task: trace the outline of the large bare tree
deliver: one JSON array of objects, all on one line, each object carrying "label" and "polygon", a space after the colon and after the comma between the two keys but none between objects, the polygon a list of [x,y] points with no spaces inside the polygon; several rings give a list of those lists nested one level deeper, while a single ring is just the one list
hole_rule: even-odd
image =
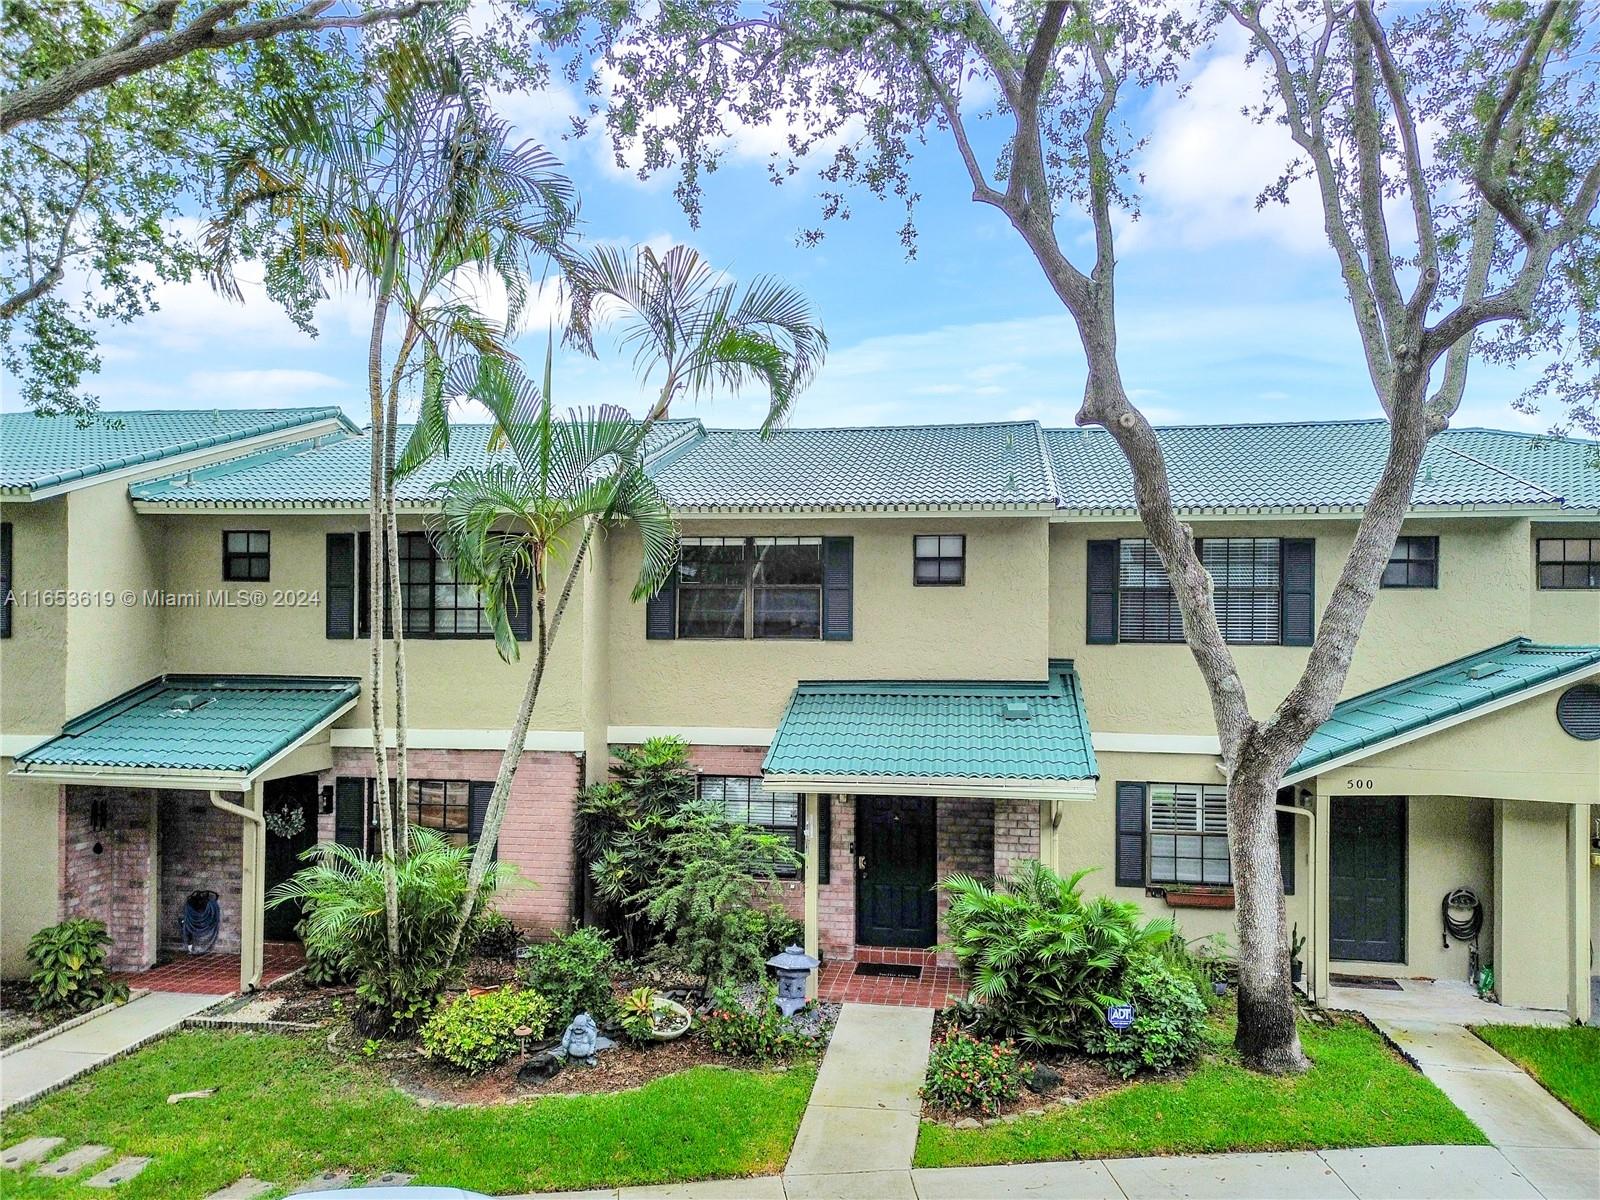
[{"label": "large bare tree", "polygon": [[[1294,1017],[1274,807],[1283,773],[1338,699],[1385,562],[1409,504],[1425,445],[1457,409],[1474,347],[1508,362],[1547,355],[1542,384],[1592,408],[1596,297],[1594,16],[1577,4],[1375,8],[1320,0],[1167,7],[1145,0],[901,3],[896,0],[780,0],[757,8],[731,0],[633,5],[572,1],[541,12],[546,41],[572,50],[564,68],[577,81],[598,57],[608,70],[588,79],[594,108],[618,147],[642,148],[642,171],[676,170],[690,216],[698,216],[701,182],[741,123],[788,122],[790,161],[774,163],[775,180],[808,154],[819,154],[825,216],[847,213],[852,186],[914,206],[911,155],[926,140],[959,156],[974,202],[1002,213],[1075,323],[1087,366],[1078,423],[1105,427],[1132,466],[1138,513],[1169,574],[1219,735],[1226,774],[1240,949],[1238,1048],[1251,1067],[1277,1073],[1305,1068]],[[1303,672],[1288,694],[1254,702],[1212,608],[1213,582],[1176,507],[1159,436],[1129,396],[1118,351],[1116,226],[1119,211],[1136,210],[1139,94],[1181,82],[1185,63],[1222,19],[1244,25],[1265,57],[1268,102],[1258,116],[1284,123],[1286,173],[1263,187],[1263,202],[1287,199],[1299,178],[1313,182],[1377,397],[1390,421],[1390,450],[1324,611]],[[1088,220],[1087,250],[1071,222]]]}]

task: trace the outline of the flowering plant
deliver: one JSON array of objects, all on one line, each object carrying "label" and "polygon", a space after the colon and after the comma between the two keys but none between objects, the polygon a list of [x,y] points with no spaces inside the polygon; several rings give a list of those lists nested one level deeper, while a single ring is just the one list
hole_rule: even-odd
[{"label": "flowering plant", "polygon": [[1019,1053],[1009,1042],[1001,1044],[985,1042],[957,1029],[951,1029],[931,1052],[921,1095],[933,1106],[946,1109],[977,1109],[990,1114],[997,1113],[1004,1102],[1020,1095],[1024,1070]]}]

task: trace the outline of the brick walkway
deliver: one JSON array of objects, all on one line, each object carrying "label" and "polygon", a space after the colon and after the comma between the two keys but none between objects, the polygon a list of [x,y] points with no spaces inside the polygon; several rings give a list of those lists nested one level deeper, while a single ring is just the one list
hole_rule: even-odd
[{"label": "brick walkway", "polygon": [[[121,973],[117,976],[133,989],[201,995],[227,996],[239,991],[240,955],[216,953],[173,959],[142,972]],[[265,943],[261,987],[266,987],[296,970],[304,964],[304,952],[298,943],[270,943]]]},{"label": "brick walkway", "polygon": [[[950,997],[965,997],[966,987],[955,970],[938,964],[933,951],[858,947],[855,959],[826,961],[821,968],[818,981],[819,1000],[837,1003],[851,1002],[898,1007],[943,1008]],[[881,966],[888,966],[896,974],[878,974],[873,972]],[[899,974],[903,970],[915,970],[915,975]]]}]

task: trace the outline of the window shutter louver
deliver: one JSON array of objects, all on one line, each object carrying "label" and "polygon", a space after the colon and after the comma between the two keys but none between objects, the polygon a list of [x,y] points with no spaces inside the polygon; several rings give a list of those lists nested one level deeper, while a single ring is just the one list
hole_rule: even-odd
[{"label": "window shutter louver", "polygon": [[1295,895],[1295,816],[1280,811],[1277,815],[1280,864],[1284,895]]},{"label": "window shutter louver", "polygon": [[1116,793],[1116,834],[1115,881],[1118,886],[1141,887],[1145,885],[1145,820],[1147,785],[1143,783],[1118,782]]},{"label": "window shutter louver", "polygon": [[[358,634],[363,638],[368,637],[370,632],[369,606],[370,602],[370,532],[362,532],[357,537],[357,575],[359,583],[359,608],[357,614]],[[391,603],[386,591],[383,603],[383,638],[393,638]],[[387,582],[388,574],[387,559],[385,559],[384,576]]]},{"label": "window shutter louver", "polygon": [[1116,644],[1118,637],[1119,541],[1114,540],[1092,540],[1088,542],[1086,641],[1090,644]]},{"label": "window shutter louver", "polygon": [[12,637],[12,619],[13,609],[12,598],[13,528],[10,522],[0,524],[0,637],[7,638]]},{"label": "window shutter louver", "polygon": [[649,597],[646,603],[646,638],[668,640],[676,638],[677,614],[677,589],[678,571],[675,566],[656,593]]},{"label": "window shutter louver", "polygon": [[847,537],[823,538],[822,557],[823,565],[822,622],[822,639],[827,640],[852,640],[853,633],[853,538]]},{"label": "window shutter louver", "polygon": [[513,595],[514,609],[509,615],[509,624],[515,639],[524,642],[532,640],[534,617],[533,586],[531,570],[523,569],[518,574],[513,585]]},{"label": "window shutter louver", "polygon": [[1283,539],[1281,543],[1281,645],[1310,646],[1314,640],[1315,606],[1315,539]]},{"label": "window shutter louver", "polygon": [[818,884],[826,884],[830,882],[831,869],[831,829],[832,825],[831,804],[831,795],[818,795],[817,846],[808,848],[808,852],[818,854]]},{"label": "window shutter louver", "polygon": [[355,537],[352,533],[329,533],[326,537],[325,635],[329,639],[352,639],[356,632]]},{"label": "window shutter louver", "polygon": [[[476,845],[481,835],[494,789],[493,783],[474,781],[469,784],[469,842]],[[498,860],[498,844],[491,852],[491,859]]]},{"label": "window shutter louver", "polygon": [[365,814],[366,780],[360,777],[337,777],[335,784],[335,842],[360,852],[364,849],[366,837],[366,818]]}]

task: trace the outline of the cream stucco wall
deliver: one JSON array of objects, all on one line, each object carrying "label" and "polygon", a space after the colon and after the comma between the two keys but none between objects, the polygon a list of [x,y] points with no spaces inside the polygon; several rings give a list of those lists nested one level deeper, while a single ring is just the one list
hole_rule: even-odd
[{"label": "cream stucco wall", "polygon": [[[776,726],[797,680],[941,678],[1044,679],[1046,668],[1047,525],[1044,519],[841,518],[826,521],[764,519],[686,522],[684,534],[736,536],[787,535],[853,536],[854,540],[853,640],[847,641],[715,640],[647,640],[644,607],[629,600],[639,554],[637,536],[625,532],[610,545],[612,723],[621,725],[769,728]],[[967,534],[967,583],[961,587],[918,587],[913,584],[912,537],[920,533]]]},{"label": "cream stucco wall", "polygon": [[53,783],[11,777],[13,759],[0,756],[0,882],[4,882],[0,903],[0,977],[10,979],[27,975],[26,943],[36,931],[58,920],[58,890],[59,788]]},{"label": "cream stucco wall", "polygon": [[1567,948],[1575,935],[1570,924],[1571,916],[1563,881],[1567,859],[1568,814],[1564,806],[1505,800],[1494,803],[1495,889],[1500,912],[1493,945],[1496,983],[1500,999],[1504,1004],[1560,1010],[1568,1006]]},{"label": "cream stucco wall", "polygon": [[[1600,592],[1574,590],[1544,590],[1532,588],[1529,599],[1529,628],[1536,631],[1533,635],[1543,640],[1561,643],[1592,644],[1600,641]],[[1527,570],[1532,573],[1538,538],[1600,538],[1600,522],[1586,523],[1536,523],[1532,526],[1528,546]]]},{"label": "cream stucco wall", "polygon": [[32,602],[32,592],[67,588],[67,496],[36,503],[0,505],[0,519],[13,525],[13,592],[27,594],[30,602],[12,605],[12,637],[0,640],[0,734],[14,736],[57,733],[65,717],[65,692],[68,610],[63,606],[43,606]]}]

